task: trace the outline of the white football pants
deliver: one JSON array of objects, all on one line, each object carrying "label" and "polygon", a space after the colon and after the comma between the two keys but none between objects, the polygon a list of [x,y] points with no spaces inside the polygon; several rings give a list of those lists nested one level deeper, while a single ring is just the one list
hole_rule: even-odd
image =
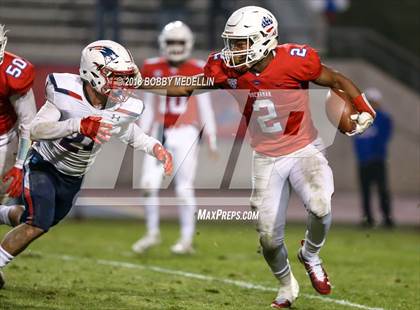
[{"label": "white football pants", "polygon": [[288,274],[287,250],[284,245],[284,234],[287,210],[291,188],[293,188],[301,199],[308,213],[308,218],[306,238],[318,251],[323,244],[331,222],[331,197],[334,191],[333,176],[327,160],[322,152],[323,147],[321,139],[316,139],[314,142],[295,152],[282,157],[269,157],[254,151],[253,158],[253,170],[252,183],[253,189],[250,201],[251,207],[259,211],[257,226],[264,255],[274,274],[281,273]]},{"label": "white football pants", "polygon": [[[175,188],[178,199],[179,217],[181,232],[181,239],[184,240],[192,241],[195,229],[195,221],[196,201],[194,193],[194,183],[197,161],[199,132],[197,128],[191,125],[187,125],[180,127],[174,127],[164,130],[165,140],[165,147],[173,154]],[[163,172],[161,164],[153,157],[149,155],[145,155],[142,172],[141,187],[144,189],[146,198],[145,209],[145,215],[148,234],[154,234],[159,232],[159,203],[158,192],[162,182]]]}]

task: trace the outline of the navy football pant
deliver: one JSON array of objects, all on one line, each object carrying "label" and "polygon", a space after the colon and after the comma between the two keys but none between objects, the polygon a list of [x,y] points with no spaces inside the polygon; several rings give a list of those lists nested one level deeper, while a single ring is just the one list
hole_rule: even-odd
[{"label": "navy football pant", "polygon": [[24,168],[23,196],[25,208],[20,220],[23,223],[40,228],[46,232],[51,227],[55,225],[63,219],[68,213],[72,207],[76,196],[80,189],[83,178],[70,176],[64,174],[60,172],[50,163],[44,160],[39,153],[32,148],[26,160]]}]

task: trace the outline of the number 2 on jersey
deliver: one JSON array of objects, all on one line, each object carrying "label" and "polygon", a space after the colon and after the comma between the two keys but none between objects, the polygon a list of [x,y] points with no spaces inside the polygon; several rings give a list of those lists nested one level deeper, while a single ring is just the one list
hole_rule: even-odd
[{"label": "number 2 on jersey", "polygon": [[305,48],[292,48],[290,51],[290,55],[294,56],[305,57],[307,52],[307,49]]},{"label": "number 2 on jersey", "polygon": [[259,99],[261,100],[256,100],[253,105],[253,110],[257,112],[261,110],[263,108],[267,109],[268,114],[260,116],[258,116],[257,121],[261,129],[264,133],[272,133],[281,132],[283,129],[280,123],[281,122],[275,122],[267,126],[267,122],[270,121],[274,120],[279,117],[278,116],[275,109],[274,102],[268,99]]},{"label": "number 2 on jersey", "polygon": [[61,139],[59,144],[67,150],[73,153],[77,153],[80,151],[78,150],[90,151],[92,150],[94,145],[94,141],[87,137],[83,135],[79,134],[75,134],[71,137],[65,137]]}]

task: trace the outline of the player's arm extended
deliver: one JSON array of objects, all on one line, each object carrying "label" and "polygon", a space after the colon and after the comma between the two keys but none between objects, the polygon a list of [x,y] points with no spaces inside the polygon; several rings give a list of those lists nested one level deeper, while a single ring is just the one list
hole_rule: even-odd
[{"label": "player's arm extended", "polygon": [[199,74],[194,76],[173,76],[165,78],[167,85],[158,86],[146,83],[146,79],[143,79],[140,88],[161,95],[173,96],[176,97],[189,96],[193,93],[201,93],[207,90],[217,88],[212,79],[207,77],[203,74]]},{"label": "player's arm extended", "polygon": [[209,148],[211,152],[217,152],[217,147],[216,124],[214,112],[212,107],[210,94],[204,93],[197,96],[196,99],[202,125],[204,128],[204,132],[208,139]]},{"label": "player's arm extended", "polygon": [[172,155],[163,147],[159,141],[152,137],[144,133],[138,125],[134,123],[130,123],[130,124],[121,128],[120,132],[116,133],[116,136],[123,142],[131,146],[136,150],[140,150],[145,152],[157,158],[163,165],[164,171],[166,175],[172,174],[173,166],[172,159]]},{"label": "player's arm extended", "polygon": [[136,150],[140,150],[145,152],[150,155],[154,156],[153,148],[156,144],[160,144],[159,141],[143,132],[143,131],[138,125],[134,123],[130,123],[129,125],[123,126],[119,132],[115,134],[122,142],[127,144],[131,146]]},{"label": "player's arm extended", "polygon": [[29,89],[25,94],[21,95],[15,95],[9,98],[14,108],[18,118],[17,123],[18,123],[19,141],[15,166],[21,169],[29,149],[31,145],[30,134],[30,125],[36,114],[36,106],[34,96],[32,89]]},{"label": "player's arm extended", "polygon": [[31,124],[30,129],[30,135],[31,139],[36,141],[43,140],[52,140],[68,136],[72,134],[80,131],[80,119],[75,118],[71,118],[63,121],[59,121],[61,116],[61,112],[59,110],[54,104],[47,100],[40,110],[39,110]]},{"label": "player's arm extended", "polygon": [[354,105],[356,109],[359,113],[366,112],[370,114],[374,118],[376,115],[376,113],[369,103],[364,94],[362,94],[358,87],[348,78],[339,72],[328,67],[322,64],[322,69],[319,77],[315,80],[313,82],[321,86],[340,89],[347,93],[352,99]]}]

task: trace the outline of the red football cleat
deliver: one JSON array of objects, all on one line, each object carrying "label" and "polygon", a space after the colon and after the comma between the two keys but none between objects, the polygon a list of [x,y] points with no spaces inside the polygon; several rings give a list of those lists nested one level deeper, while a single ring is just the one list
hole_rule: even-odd
[{"label": "red football cleat", "polygon": [[313,287],[318,293],[323,295],[327,295],[331,293],[331,285],[327,274],[324,268],[323,269],[321,258],[320,260],[318,256],[311,260],[307,260],[303,257],[302,252],[302,247],[297,254],[299,261],[303,264],[311,281]]}]

